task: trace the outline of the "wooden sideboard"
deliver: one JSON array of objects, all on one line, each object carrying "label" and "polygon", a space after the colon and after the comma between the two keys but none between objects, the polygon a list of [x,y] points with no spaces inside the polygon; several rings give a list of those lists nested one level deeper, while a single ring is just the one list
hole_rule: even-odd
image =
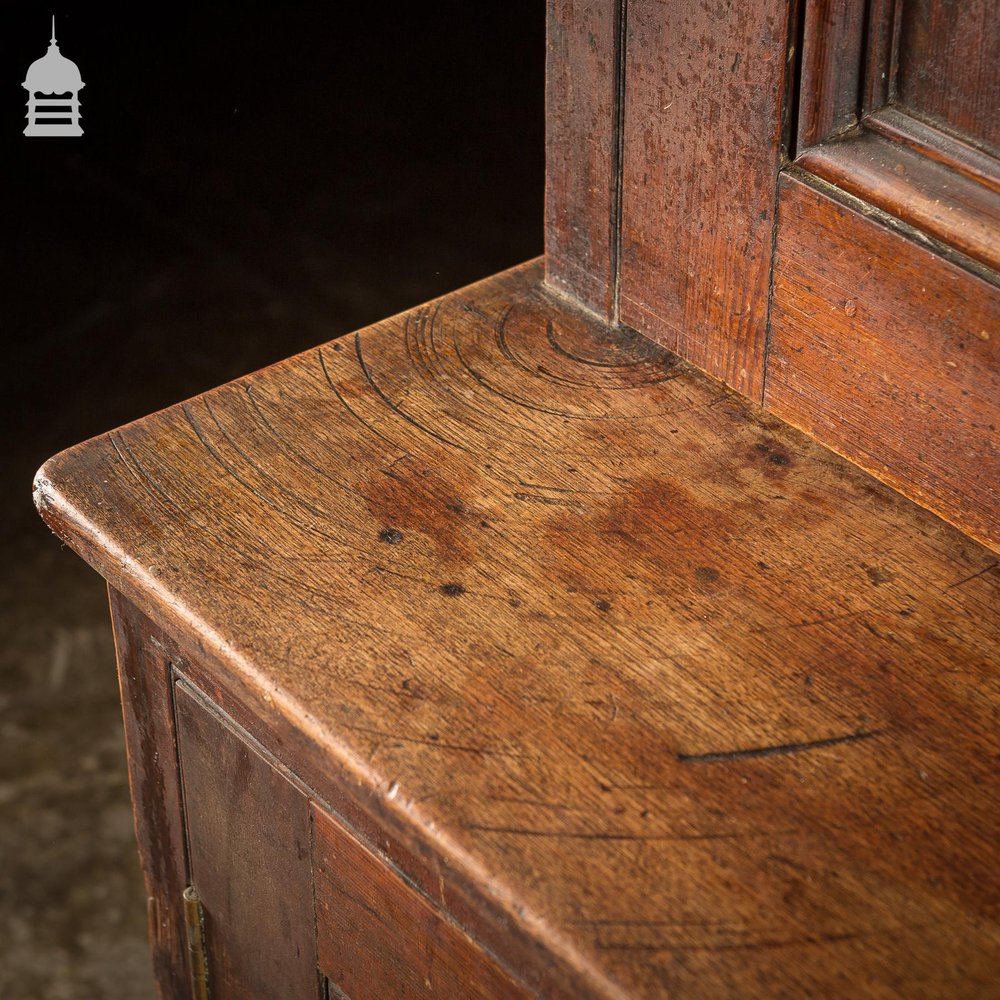
[{"label": "wooden sideboard", "polygon": [[[998,93],[995,60],[953,67],[938,5],[735,3],[551,2],[549,13],[547,255],[70,449],[39,470],[34,493],[44,519],[109,581],[136,817],[158,981],[163,998],[289,998],[964,997],[1000,996],[1000,633],[996,453],[998,298],[994,103],[947,93]],[[977,45],[989,53],[1000,20],[994,3],[975,2],[961,19],[985,16]],[[949,215],[931,207],[943,182],[958,200]]]}]

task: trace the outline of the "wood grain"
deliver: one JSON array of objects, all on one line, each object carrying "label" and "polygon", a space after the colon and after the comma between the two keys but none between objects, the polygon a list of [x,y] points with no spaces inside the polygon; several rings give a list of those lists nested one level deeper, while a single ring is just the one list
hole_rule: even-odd
[{"label": "wood grain", "polygon": [[863,3],[853,0],[816,0],[803,5],[802,53],[800,57],[800,90],[798,107],[796,148],[801,151],[857,125],[860,112],[866,17]]},{"label": "wood grain", "polygon": [[1000,546],[1000,473],[996,429],[1000,416],[1000,288],[946,260],[927,247],[818,191],[802,180],[787,176],[782,181],[767,403],[779,416],[809,431],[878,476],[992,546]]},{"label": "wood grain", "polygon": [[524,1000],[531,995],[460,929],[333,817],[320,809],[314,810],[314,860],[319,968],[350,1000],[400,1000],[412,997],[473,1000]]},{"label": "wood grain", "polygon": [[965,0],[960,5],[953,0],[906,0],[901,23],[899,61],[896,87],[899,101],[907,107],[980,143],[995,155],[1000,155],[1000,54],[1000,20],[995,0]]},{"label": "wood grain", "polygon": [[109,590],[122,701],[130,783],[140,861],[146,883],[152,962],[161,1000],[190,995],[190,976],[187,964],[186,933],[181,898],[187,883],[186,858],[172,697],[173,665],[178,660],[175,644],[115,590]]},{"label": "wood grain", "polygon": [[[754,409],[654,344],[601,324],[545,291],[536,261],[81,445],[46,464],[37,481],[38,506],[52,527],[155,619],[200,646],[221,687],[252,692],[287,764],[308,759],[316,784],[339,785],[411,840],[440,876],[434,904],[452,913],[452,897],[473,902],[502,933],[488,944],[500,961],[565,997],[874,995],[983,997],[1000,971],[997,735],[1000,581],[994,554],[784,424]],[[515,946],[524,937],[538,943],[532,958]]]},{"label": "wood grain", "polygon": [[175,701],[191,878],[205,910],[205,931],[209,961],[209,988],[213,1000],[244,1000],[248,998],[279,998],[283,1000],[319,1000],[320,983],[317,970],[310,848],[310,810],[308,798],[185,683],[177,683]]},{"label": "wood grain", "polygon": [[865,118],[865,127],[905,145],[931,159],[944,164],[957,172],[996,193],[1000,193],[1000,161],[966,142],[910,115],[897,106],[887,106]]},{"label": "wood grain", "polygon": [[[862,131],[850,137],[815,146],[798,157],[797,165],[992,269],[1000,270],[1000,193],[907,145],[869,131]],[[782,233],[778,238],[786,247],[788,242]]]},{"label": "wood grain", "polygon": [[761,397],[776,178],[780,161],[782,98],[787,81],[790,3],[779,0],[758,3],[639,0],[628,5],[620,292],[622,321],[666,346],[757,402]]},{"label": "wood grain", "polygon": [[619,30],[622,0],[557,0],[547,5],[545,246],[547,282],[556,289],[575,298],[606,318],[613,316],[617,246],[617,145]]},{"label": "wood grain", "polygon": [[300,720],[277,712],[270,691],[244,683],[241,675],[234,674],[216,652],[197,635],[186,632],[182,634],[183,673],[256,747],[268,747],[269,755],[295,763],[295,779],[323,809],[335,815],[362,841],[373,846],[379,857],[397,871],[406,873],[404,878],[485,949],[505,955],[507,967],[517,969],[531,994],[557,1000],[570,1000],[594,994],[587,975],[567,964],[550,946],[511,919],[494,901],[483,899],[481,881],[450,865],[404,814],[390,808],[392,801],[353,770],[331,767],[330,751],[311,738]]},{"label": "wood grain", "polygon": [[[867,7],[866,37],[864,46],[860,100],[860,111],[862,115],[868,115],[885,109],[895,92],[898,45],[897,17],[900,7],[897,0],[863,0],[853,5],[847,16],[861,19]],[[853,75],[854,69],[846,64],[843,71]]]}]

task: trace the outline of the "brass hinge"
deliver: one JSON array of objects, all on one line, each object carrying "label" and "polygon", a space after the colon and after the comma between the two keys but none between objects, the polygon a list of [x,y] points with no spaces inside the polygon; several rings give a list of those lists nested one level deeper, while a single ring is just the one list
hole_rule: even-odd
[{"label": "brass hinge", "polygon": [[194,886],[188,886],[183,892],[184,910],[193,1000],[210,1000],[208,965],[208,956],[205,933],[204,910],[199,896]]}]

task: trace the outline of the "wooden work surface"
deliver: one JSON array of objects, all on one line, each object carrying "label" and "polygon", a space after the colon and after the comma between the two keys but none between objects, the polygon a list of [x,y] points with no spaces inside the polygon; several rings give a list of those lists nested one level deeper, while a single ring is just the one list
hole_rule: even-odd
[{"label": "wooden work surface", "polygon": [[447,869],[550,953],[598,996],[997,996],[1000,945],[998,581],[996,557],[956,530],[642,338],[610,330],[541,289],[541,263],[533,262],[73,448],[45,465],[36,484],[38,506],[54,529],[148,614],[203,647],[286,728],[297,727],[328,763],[443,859]]}]

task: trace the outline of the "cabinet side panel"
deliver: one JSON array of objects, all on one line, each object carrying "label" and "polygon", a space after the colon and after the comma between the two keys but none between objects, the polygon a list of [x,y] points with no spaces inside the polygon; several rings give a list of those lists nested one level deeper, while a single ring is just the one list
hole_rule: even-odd
[{"label": "cabinet side panel", "polygon": [[691,0],[633,0],[628,5],[626,42],[620,299],[622,321],[676,352],[757,402],[762,394],[775,188],[780,161],[783,97],[788,69],[789,3],[785,0],[705,4]]},{"label": "cabinet side panel", "polygon": [[109,588],[122,700],[130,784],[140,858],[147,890],[152,958],[160,997],[165,1000],[189,995],[190,981],[186,961],[185,928],[181,897],[186,884],[186,873],[182,811],[171,690],[171,658],[166,640],[149,621],[113,588]]},{"label": "cabinet side panel", "polygon": [[776,413],[993,548],[1000,549],[1000,452],[996,430],[1000,420],[1000,288],[907,236],[836,200],[799,177],[782,178],[766,405]]},{"label": "cabinet side panel", "polygon": [[212,1000],[280,997],[284,1000],[318,1000],[320,988],[315,953],[315,931],[310,856],[310,815],[308,798],[182,681],[176,685],[175,703],[192,880],[204,909]]},{"label": "cabinet side panel", "polygon": [[617,198],[615,124],[617,111],[619,14],[622,0],[549,0],[547,22],[545,250],[547,284],[579,300],[604,317],[610,319],[613,309],[613,284]]}]

